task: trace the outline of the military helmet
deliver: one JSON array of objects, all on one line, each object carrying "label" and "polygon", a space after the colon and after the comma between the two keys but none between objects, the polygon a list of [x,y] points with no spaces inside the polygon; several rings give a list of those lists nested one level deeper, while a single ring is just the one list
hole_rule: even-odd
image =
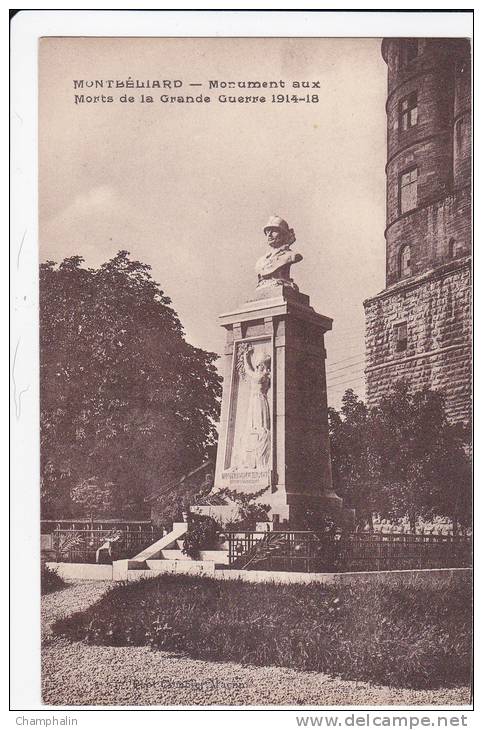
[{"label": "military helmet", "polygon": [[277,228],[282,232],[285,245],[292,245],[296,240],[293,228],[289,228],[288,223],[278,215],[272,215],[264,229],[265,236],[267,234],[268,230],[272,228]]},{"label": "military helmet", "polygon": [[273,228],[278,228],[287,233],[289,232],[289,227],[287,222],[278,215],[272,215],[264,228],[264,233],[266,234],[268,229]]}]

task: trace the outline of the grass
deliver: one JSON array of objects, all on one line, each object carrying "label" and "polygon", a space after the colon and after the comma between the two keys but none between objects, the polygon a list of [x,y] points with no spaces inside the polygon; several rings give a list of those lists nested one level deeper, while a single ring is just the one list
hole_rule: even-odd
[{"label": "grass", "polygon": [[471,676],[471,583],[469,578],[458,577],[448,586],[428,587],[417,581],[410,585],[325,587],[319,584],[295,585],[254,584],[184,576],[163,575],[150,580],[118,585],[86,611],[58,621],[53,627],[54,633],[95,644],[121,646],[132,645],[181,652],[195,658],[213,661],[232,661],[244,664],[285,666],[301,670],[322,672],[348,679],[414,689],[469,686]]},{"label": "grass", "polygon": [[57,571],[48,567],[44,562],[41,569],[41,594],[44,595],[60,590],[68,586],[62,577],[58,575]]}]

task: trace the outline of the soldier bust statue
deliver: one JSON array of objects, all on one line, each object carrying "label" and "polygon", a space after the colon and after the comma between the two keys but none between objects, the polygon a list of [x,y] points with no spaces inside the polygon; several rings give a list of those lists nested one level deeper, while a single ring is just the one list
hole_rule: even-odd
[{"label": "soldier bust statue", "polygon": [[298,291],[298,288],[290,277],[290,266],[302,260],[302,255],[291,251],[291,247],[296,239],[293,229],[289,228],[288,223],[279,216],[273,214],[264,229],[270,249],[257,261],[255,268],[258,278],[257,288],[276,285],[287,285]]}]

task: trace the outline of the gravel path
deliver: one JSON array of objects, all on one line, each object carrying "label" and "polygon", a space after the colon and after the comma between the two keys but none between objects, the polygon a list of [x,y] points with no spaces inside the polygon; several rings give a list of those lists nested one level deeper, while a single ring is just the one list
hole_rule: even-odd
[{"label": "gravel path", "polygon": [[249,705],[305,705],[309,706],[340,705],[459,705],[470,703],[469,689],[418,690],[398,689],[333,678],[323,674],[273,667],[247,667],[232,663],[214,663],[152,650],[147,647],[103,647],[74,643],[52,635],[50,625],[56,619],[87,607],[98,600],[113,583],[107,582],[80,582],[42,598],[43,647],[42,652],[42,691],[44,703],[51,705]]}]

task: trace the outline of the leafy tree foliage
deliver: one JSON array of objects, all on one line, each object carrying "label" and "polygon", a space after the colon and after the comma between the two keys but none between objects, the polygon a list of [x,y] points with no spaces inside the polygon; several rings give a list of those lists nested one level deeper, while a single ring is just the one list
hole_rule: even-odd
[{"label": "leafy tree foliage", "polygon": [[427,388],[412,393],[407,382],[398,381],[390,394],[382,398],[378,406],[370,410],[350,389],[344,394],[340,413],[331,409],[329,414],[334,482],[335,488],[349,506],[355,507],[360,521],[370,520],[374,511],[391,518],[408,517],[414,531],[418,516],[443,515],[452,518],[455,529],[458,523],[468,525],[471,513],[471,466],[468,454],[467,435],[461,426],[449,423],[445,412],[443,395]]},{"label": "leafy tree foliage", "polygon": [[373,446],[373,435],[376,425],[372,414],[364,402],[359,399],[351,388],[344,393],[340,412],[329,408],[329,425],[333,472],[334,490],[343,498],[346,505],[356,509],[356,514],[359,520],[372,522],[372,513],[377,509],[380,472],[378,455]]},{"label": "leafy tree foliage", "polygon": [[115,511],[116,507],[115,499],[116,497],[113,483],[108,483],[100,486],[96,479],[90,479],[84,480],[74,486],[70,491],[70,497],[75,506],[76,516],[93,518],[109,515]]},{"label": "leafy tree foliage", "polygon": [[[148,265],[130,259],[128,252],[122,251],[97,269],[83,268],[83,258],[76,256],[66,259],[58,266],[50,260],[40,266],[41,448],[42,507],[44,517],[79,514],[75,502],[94,505],[103,510],[114,511],[118,517],[141,514],[144,496],[160,484],[198,465],[215,444],[221,382],[214,365],[217,355],[192,346],[185,341],[182,326],[170,300],[151,277]],[[113,506],[107,506],[109,489],[114,493]]]}]

